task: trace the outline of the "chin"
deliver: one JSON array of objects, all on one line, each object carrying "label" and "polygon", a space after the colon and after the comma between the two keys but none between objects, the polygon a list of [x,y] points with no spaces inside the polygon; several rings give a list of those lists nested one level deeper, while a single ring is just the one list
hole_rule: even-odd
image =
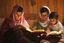
[{"label": "chin", "polygon": [[44,21],[48,20],[46,19],[42,20]]}]

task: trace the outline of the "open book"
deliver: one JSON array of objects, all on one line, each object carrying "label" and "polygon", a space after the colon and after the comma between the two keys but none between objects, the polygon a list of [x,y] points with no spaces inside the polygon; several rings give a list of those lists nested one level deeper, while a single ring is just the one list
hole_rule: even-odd
[{"label": "open book", "polygon": [[61,34],[62,31],[56,32],[58,31],[52,31],[49,33],[47,33],[47,37],[49,35],[57,35]]},{"label": "open book", "polygon": [[24,26],[25,25],[20,25],[20,28],[24,28],[26,30],[30,32],[44,32],[44,30],[31,30],[31,29]]},{"label": "open book", "polygon": [[24,26],[25,27],[27,31],[32,32],[44,32],[44,30],[31,30],[31,29]]},{"label": "open book", "polygon": [[22,25],[19,25],[20,30],[21,28],[26,30],[30,32],[33,32],[31,29],[21,24]]},{"label": "open book", "polygon": [[28,28],[26,28],[27,31],[32,32],[46,32],[43,30],[32,30]]}]

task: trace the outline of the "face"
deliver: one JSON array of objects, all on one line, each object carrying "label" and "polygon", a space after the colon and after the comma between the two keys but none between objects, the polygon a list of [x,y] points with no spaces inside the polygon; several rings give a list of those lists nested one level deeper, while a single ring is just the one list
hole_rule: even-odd
[{"label": "face", "polygon": [[44,21],[46,21],[48,17],[48,13],[47,12],[43,12],[41,15],[41,19]]},{"label": "face", "polygon": [[57,21],[54,17],[53,19],[50,19],[50,23],[53,25],[57,23]]},{"label": "face", "polygon": [[19,20],[22,14],[22,12],[16,12],[16,15],[15,16],[16,20]]}]

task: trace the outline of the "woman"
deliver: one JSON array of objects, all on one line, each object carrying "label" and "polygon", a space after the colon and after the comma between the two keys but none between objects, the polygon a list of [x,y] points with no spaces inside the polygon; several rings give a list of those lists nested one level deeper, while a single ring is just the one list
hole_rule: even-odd
[{"label": "woman", "polygon": [[32,30],[34,30],[38,29],[39,30],[40,29],[45,30],[45,29],[49,23],[49,20],[48,15],[50,14],[50,10],[47,6],[43,6],[43,8],[42,6],[40,10],[39,19],[35,22],[34,23],[32,27],[31,26]]},{"label": "woman", "polygon": [[3,43],[3,38],[6,32],[11,28],[17,28],[15,26],[19,25],[23,25],[28,28],[29,28],[29,24],[27,22],[24,17],[24,8],[23,10],[22,6],[16,5],[13,7],[13,9],[9,17],[5,19],[1,27],[0,36],[0,43]]},{"label": "woman", "polygon": [[[32,30],[46,30],[47,26],[49,24],[49,17],[48,17],[50,13],[50,9],[47,6],[44,6],[40,8],[39,19],[34,22],[31,28]],[[40,42],[40,40],[44,39],[42,37],[44,37],[45,38],[44,36],[45,34],[42,32],[42,34],[39,35],[37,35],[38,38],[41,38],[37,40]],[[46,42],[49,42],[46,40]],[[35,34],[36,35],[36,34]],[[42,37],[41,36],[42,36]],[[44,41],[44,40],[43,40]]]}]

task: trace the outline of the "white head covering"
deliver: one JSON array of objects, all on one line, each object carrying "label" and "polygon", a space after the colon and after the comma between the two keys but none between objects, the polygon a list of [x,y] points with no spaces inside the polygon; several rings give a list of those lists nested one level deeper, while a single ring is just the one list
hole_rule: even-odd
[{"label": "white head covering", "polygon": [[[41,8],[45,8],[49,10],[49,15],[51,12],[48,6],[44,6]],[[39,15],[41,19],[41,14],[39,14]]]},{"label": "white head covering", "polygon": [[47,8],[49,11],[49,15],[51,12],[48,6],[43,6],[43,8]]},{"label": "white head covering", "polygon": [[[39,21],[40,25],[44,27],[46,27],[49,23],[49,19],[48,17],[47,21],[46,21],[43,23]],[[44,8],[48,9],[50,15],[51,12],[50,9],[46,6],[41,7]],[[41,12],[39,15],[41,19]]]}]

